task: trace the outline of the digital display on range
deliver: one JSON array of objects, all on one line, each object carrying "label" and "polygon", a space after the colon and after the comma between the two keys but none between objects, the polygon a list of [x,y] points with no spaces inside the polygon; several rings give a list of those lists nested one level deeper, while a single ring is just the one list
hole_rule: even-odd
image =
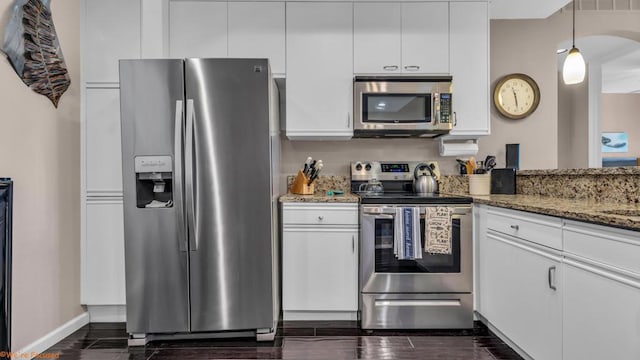
[{"label": "digital display on range", "polygon": [[409,172],[409,168],[408,164],[404,163],[406,164],[381,164],[381,171],[384,172],[390,172],[394,173]]}]

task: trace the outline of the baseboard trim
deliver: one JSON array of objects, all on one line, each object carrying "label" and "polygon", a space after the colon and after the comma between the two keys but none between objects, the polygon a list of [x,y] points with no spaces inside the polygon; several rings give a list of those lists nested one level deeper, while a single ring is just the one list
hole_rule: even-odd
[{"label": "baseboard trim", "polygon": [[40,354],[49,348],[89,323],[90,318],[88,312],[84,312],[84,313],[74,318],[37,340],[17,351],[21,359],[24,354],[25,358],[32,359],[35,355]]},{"label": "baseboard trim", "polygon": [[90,316],[90,322],[94,323],[97,322],[126,322],[126,305],[88,305],[87,310]]},{"label": "baseboard trim", "polygon": [[357,312],[347,311],[283,311],[283,320],[287,320],[294,321],[303,320],[314,321],[318,320],[322,321],[329,320],[357,320]]}]

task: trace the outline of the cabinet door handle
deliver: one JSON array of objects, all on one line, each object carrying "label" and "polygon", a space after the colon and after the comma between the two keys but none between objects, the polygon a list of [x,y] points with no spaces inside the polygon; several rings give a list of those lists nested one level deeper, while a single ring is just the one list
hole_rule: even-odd
[{"label": "cabinet door handle", "polygon": [[351,123],[350,114],[351,113],[347,112],[347,128],[351,128]]},{"label": "cabinet door handle", "polygon": [[396,65],[385,65],[387,66],[383,66],[383,69],[387,71],[393,71],[398,69],[398,66]]},{"label": "cabinet door handle", "polygon": [[324,216],[318,216],[318,220],[321,221],[324,219]]},{"label": "cabinet door handle", "polygon": [[421,67],[416,65],[413,65],[409,66],[404,66],[404,69],[408,71],[418,71],[420,68]]},{"label": "cabinet door handle", "polygon": [[518,231],[519,229],[519,225],[510,225],[510,228],[515,230]]},{"label": "cabinet door handle", "polygon": [[355,237],[356,236],[352,235],[352,253],[355,253]]},{"label": "cabinet door handle", "polygon": [[[554,278],[555,278],[555,276],[556,266],[550,266],[548,270],[548,278],[549,288],[555,291],[557,290],[557,289],[554,283],[556,282],[551,280]],[[553,276],[552,274],[553,272]]]},{"label": "cabinet door handle", "polygon": [[454,125],[453,125],[454,127],[457,126],[457,112],[454,111],[453,114]]}]

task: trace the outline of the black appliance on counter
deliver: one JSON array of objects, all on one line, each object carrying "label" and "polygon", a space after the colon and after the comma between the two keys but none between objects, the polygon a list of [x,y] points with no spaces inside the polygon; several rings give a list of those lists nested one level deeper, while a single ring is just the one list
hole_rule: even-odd
[{"label": "black appliance on counter", "polygon": [[[434,193],[430,194],[418,194],[413,191],[414,169],[422,163],[429,165],[435,174],[439,174],[436,162],[408,162],[358,161],[351,164],[352,191],[360,195],[360,302],[361,328],[366,329],[440,329],[449,328],[460,329],[473,327],[473,276],[472,219],[471,198]],[[394,229],[396,210],[403,207],[419,207],[421,247],[425,249],[425,218],[428,207],[448,207],[451,211],[451,254],[422,253],[421,258],[401,259],[394,255],[395,234]],[[373,182],[377,186],[365,186]]]},{"label": "black appliance on counter", "polygon": [[10,178],[0,178],[0,299],[1,303],[0,310],[0,352],[10,352],[11,330],[11,279],[12,257],[12,201],[13,183]]}]

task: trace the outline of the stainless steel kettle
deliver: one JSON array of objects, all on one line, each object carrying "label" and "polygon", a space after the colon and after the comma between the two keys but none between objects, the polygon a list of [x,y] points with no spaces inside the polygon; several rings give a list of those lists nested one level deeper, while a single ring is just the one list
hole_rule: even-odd
[{"label": "stainless steel kettle", "polygon": [[[428,194],[437,193],[439,189],[438,183],[434,173],[432,169],[429,165],[424,163],[419,163],[415,168],[414,173],[413,188],[415,193],[424,194]],[[428,171],[429,175],[425,174],[424,169]]]}]

